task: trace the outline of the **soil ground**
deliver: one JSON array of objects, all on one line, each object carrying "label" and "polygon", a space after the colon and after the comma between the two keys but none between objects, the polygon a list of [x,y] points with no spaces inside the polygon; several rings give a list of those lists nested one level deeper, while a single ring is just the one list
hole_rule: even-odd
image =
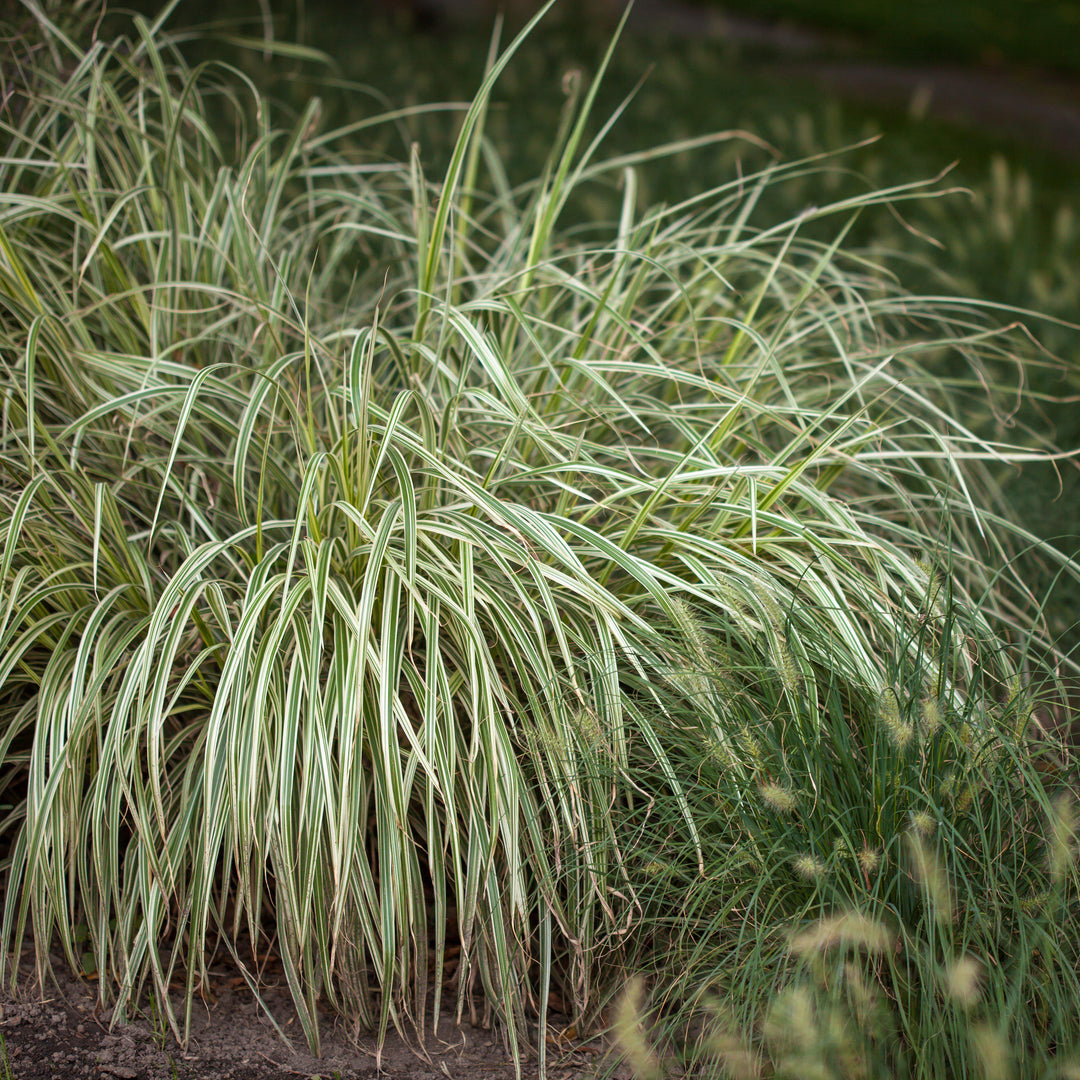
[{"label": "soil ground", "polygon": [[[32,988],[30,976],[20,981],[23,988],[15,998],[5,989],[0,995],[0,1080],[263,1080],[293,1080],[296,1076],[343,1080],[383,1077],[399,1080],[515,1080],[515,1068],[494,1031],[470,1024],[467,1017],[459,1027],[450,1012],[442,1012],[436,1038],[428,1032],[425,1056],[391,1030],[379,1054],[375,1039],[362,1033],[355,1040],[328,1014],[322,1018],[322,1055],[317,1059],[308,1053],[283,981],[272,978],[264,999],[293,1046],[286,1045],[235,972],[215,968],[214,1002],[195,1002],[190,1043],[184,1049],[148,1015],[129,1023],[110,1025],[111,1014],[98,1008],[95,984],[69,975],[63,957],[54,957],[56,985],[48,985],[45,995]],[[548,1080],[587,1080],[612,1073],[603,1043],[552,1037],[547,1048]],[[521,1064],[522,1080],[538,1075],[536,1057]],[[27,954],[19,970],[30,973],[33,959]],[[553,1018],[553,1029],[560,1032],[559,1017]]]}]

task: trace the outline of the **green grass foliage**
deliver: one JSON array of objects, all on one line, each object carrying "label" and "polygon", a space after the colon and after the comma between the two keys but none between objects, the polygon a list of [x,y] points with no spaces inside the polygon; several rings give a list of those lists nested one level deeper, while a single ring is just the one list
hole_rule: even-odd
[{"label": "green grass foliage", "polygon": [[[443,171],[430,175],[420,148],[399,159],[363,146],[401,115],[379,115],[324,132],[316,99],[288,123],[242,74],[217,62],[189,68],[157,22],[137,18],[116,38],[96,35],[88,9],[27,4],[0,119],[7,147],[0,159],[0,783],[5,879],[0,970],[31,932],[43,980],[53,939],[121,1018],[150,998],[179,1039],[214,955],[230,954],[259,993],[259,957],[276,948],[308,1043],[318,1049],[318,1003],[377,1030],[424,1025],[439,1005],[448,940],[461,941],[457,1007],[482,996],[519,1051],[557,986],[581,1019],[599,1012],[619,962],[642,962],[677,890],[733,889],[711,919],[765,905],[734,939],[719,921],[711,948],[732,949],[770,914],[809,911],[814,900],[897,895],[900,836],[924,813],[986,863],[1011,809],[999,789],[1029,776],[1023,733],[1030,708],[1021,647],[1040,631],[1013,549],[1035,542],[1002,519],[989,470],[1043,453],[983,440],[958,419],[991,373],[1028,354],[1029,340],[957,301],[911,296],[844,243],[854,220],[918,194],[906,184],[767,219],[758,210],[764,193],[816,167],[807,161],[733,174],[666,207],[638,199],[638,176],[694,141],[603,159],[592,85],[572,84],[541,175],[517,185],[484,132],[491,88],[529,38],[492,48],[479,94],[445,122],[458,131]],[[596,187],[613,196],[611,218],[592,220],[579,201]],[[768,971],[777,951],[763,938],[750,965]],[[987,918],[1008,919],[1015,899],[1003,894]],[[671,948],[696,950],[689,922]]]},{"label": "green grass foliage", "polygon": [[[815,715],[784,705],[782,671],[763,681],[761,664],[720,664],[728,643],[701,625],[691,630],[702,657],[699,706],[670,708],[663,742],[680,776],[697,833],[691,837],[673,800],[659,795],[619,818],[633,852],[642,919],[652,932],[624,964],[651,982],[652,1042],[666,1049],[666,1062],[639,1032],[644,1000],[625,1000],[620,1007],[619,1036],[640,1074],[662,1073],[690,1063],[708,1075],[818,1077],[1005,1077],[1022,1061],[1025,1076],[1073,1075],[1080,1036],[1074,1003],[1080,991],[1074,795],[1064,788],[1050,747],[1030,747],[1031,705],[1018,683],[992,690],[984,680],[997,678],[978,633],[939,577],[933,581],[919,617],[878,642],[888,659],[879,696],[853,700],[842,679],[823,678],[822,709]],[[992,1041],[995,1072],[979,1055]]]}]

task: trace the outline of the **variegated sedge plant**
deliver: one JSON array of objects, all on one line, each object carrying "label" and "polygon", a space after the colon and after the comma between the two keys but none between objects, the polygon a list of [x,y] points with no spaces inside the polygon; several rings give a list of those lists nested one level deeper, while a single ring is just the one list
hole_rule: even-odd
[{"label": "variegated sedge plant", "polygon": [[[307,1043],[318,1050],[320,1003],[384,1035],[390,1023],[422,1034],[440,1008],[449,935],[460,941],[457,1010],[483,997],[518,1057],[556,984],[579,1019],[601,1003],[610,959],[645,924],[619,815],[664,792],[706,873],[700,822],[668,740],[674,706],[699,700],[701,657],[683,647],[696,620],[755,641],[780,682],[769,702],[818,723],[838,691],[859,710],[874,709],[889,680],[882,629],[915,617],[930,580],[916,549],[936,547],[949,520],[953,587],[985,635],[1029,631],[1022,580],[1009,576],[1010,531],[996,513],[984,466],[1041,453],[978,440],[960,422],[965,385],[930,373],[937,358],[999,356],[1024,344],[960,305],[909,296],[843,245],[854,216],[920,193],[911,185],[808,210],[791,221],[757,221],[757,197],[806,163],[726,178],[670,207],[639,206],[635,177],[655,159],[695,148],[685,142],[604,161],[602,136],[619,114],[590,129],[595,86],[572,97],[541,177],[512,190],[483,126],[499,77],[550,4],[501,52],[497,34],[479,92],[461,117],[446,174],[427,177],[422,147],[398,163],[354,149],[369,128],[406,119],[408,109],[321,132],[316,100],[283,127],[257,88],[222,65],[189,68],[167,37],[168,9],[107,41],[78,20],[82,9],[26,0],[29,66],[1,116],[9,146],[0,162],[2,617],[0,624],[0,784],[8,802],[2,974],[30,932],[44,981],[52,938],[122,1019],[151,991],[180,1040],[214,954],[230,954],[257,996],[266,950],[278,952]],[[578,192],[617,184],[613,220],[570,231],[560,224]],[[711,734],[749,782],[753,756],[716,715]]]}]

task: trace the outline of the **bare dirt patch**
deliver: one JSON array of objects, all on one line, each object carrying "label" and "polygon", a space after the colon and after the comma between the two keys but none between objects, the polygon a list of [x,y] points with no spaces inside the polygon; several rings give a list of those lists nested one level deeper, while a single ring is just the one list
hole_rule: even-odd
[{"label": "bare dirt patch", "polygon": [[[309,1055],[285,989],[270,986],[263,998],[293,1045],[288,1047],[248,991],[226,977],[221,980],[212,1003],[197,1002],[193,1012],[191,1040],[185,1049],[147,1015],[125,1024],[111,1024],[112,1016],[98,1007],[94,984],[69,975],[60,956],[54,959],[58,985],[47,985],[44,996],[22,979],[19,993],[13,997],[6,986],[0,994],[0,1029],[7,1063],[0,1059],[0,1080],[269,1080],[291,1080],[296,1077],[359,1080],[378,1076],[415,1080],[514,1080],[515,1069],[496,1032],[442,1012],[437,1035],[427,1033],[425,1057],[392,1031],[379,1054],[374,1037],[362,1034],[355,1040],[328,1014],[322,1018],[322,1057]],[[572,1037],[548,1042],[547,1076],[552,1080],[586,1080],[612,1072],[602,1042],[583,1042]],[[520,1065],[522,1078],[537,1076],[538,1064],[535,1054]]]}]

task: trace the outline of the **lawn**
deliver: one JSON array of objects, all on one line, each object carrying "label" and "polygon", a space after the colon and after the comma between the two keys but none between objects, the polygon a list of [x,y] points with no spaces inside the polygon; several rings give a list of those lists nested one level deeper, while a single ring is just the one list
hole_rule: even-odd
[{"label": "lawn", "polygon": [[[422,38],[382,39],[364,55],[400,72],[374,92],[332,82],[287,40],[243,51],[245,68],[188,58],[162,25],[118,15],[105,27],[60,2],[20,34],[1,120],[11,145],[0,163],[1,500],[0,749],[5,884],[0,978],[29,932],[44,966],[53,939],[120,1018],[157,1000],[176,1039],[185,1038],[193,996],[218,955],[259,981],[254,957],[275,941],[308,1045],[319,1048],[318,1003],[377,1031],[428,1024],[443,992],[448,939],[461,946],[457,1007],[474,991],[495,1011],[512,1054],[540,1046],[553,993],[584,1030],[614,1012],[642,1075],[672,1059],[843,1075],[985,1075],[1013,1053],[1034,1069],[1068,1068],[1077,1045],[1077,876],[1066,760],[1035,720],[1072,662],[1056,648],[1029,559],[1076,583],[1080,567],[1029,529],[1002,496],[1002,471],[1051,466],[1042,394],[1074,377],[1017,325],[1005,297],[954,297],[913,230],[950,196],[874,148],[822,158],[820,144],[852,121],[825,107],[710,135],[680,126],[677,89],[627,99],[645,44],[573,33],[589,62],[554,73],[542,27],[491,42],[468,96],[453,94],[446,49]],[[995,244],[1012,253],[1018,221],[1044,228],[1012,166],[994,165],[979,197],[1004,200],[1004,230],[952,223],[976,265]],[[1055,211],[1056,247],[1025,249],[1029,259],[1065,258],[1071,224]],[[647,979],[649,1003],[618,995],[633,974]],[[1070,330],[1032,314],[1032,323],[1067,348]],[[295,65],[277,103],[260,86]]]}]

